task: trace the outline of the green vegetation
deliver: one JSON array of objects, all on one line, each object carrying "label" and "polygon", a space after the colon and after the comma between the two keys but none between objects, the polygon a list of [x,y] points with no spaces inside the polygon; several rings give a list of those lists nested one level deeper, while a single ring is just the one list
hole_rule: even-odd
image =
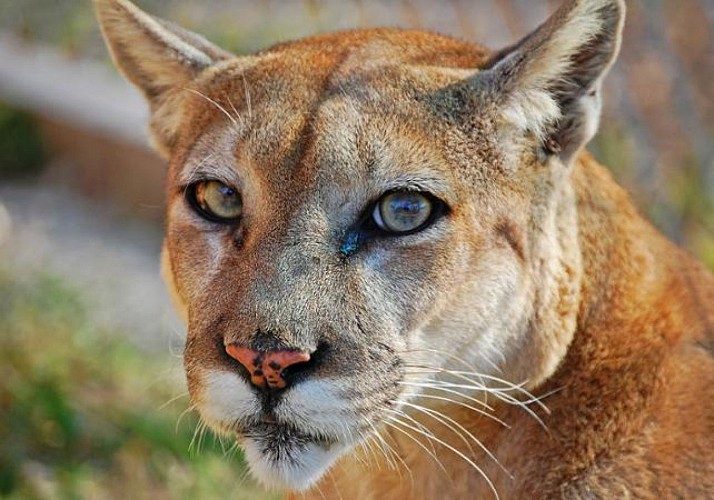
[{"label": "green vegetation", "polygon": [[88,320],[81,299],[52,276],[13,277],[0,268],[0,497],[13,499],[42,498],[238,498],[266,498],[247,478],[240,452],[207,436],[194,437],[197,421],[192,413],[183,414],[188,402],[181,385],[166,374],[181,372],[180,360],[168,355],[160,356],[140,351],[119,335],[96,331]]},{"label": "green vegetation", "polygon": [[44,163],[45,157],[38,127],[36,121],[30,114],[10,107],[0,102],[0,178],[16,177],[37,172]]}]

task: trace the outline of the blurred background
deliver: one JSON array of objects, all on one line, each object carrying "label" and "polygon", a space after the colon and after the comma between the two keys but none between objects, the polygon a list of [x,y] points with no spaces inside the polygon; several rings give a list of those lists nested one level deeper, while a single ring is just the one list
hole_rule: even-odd
[{"label": "blurred background", "polygon": [[[240,451],[206,434],[189,408],[180,360],[184,331],[171,310],[158,270],[163,214],[163,163],[150,151],[144,134],[147,111],[141,99],[116,73],[110,63],[87,0],[0,0],[0,498],[270,498],[246,478]],[[663,232],[714,269],[714,0],[630,0],[622,54],[606,84],[602,131],[589,147],[631,193],[640,208]],[[356,0],[352,1],[284,0],[137,0],[140,7],[202,33],[215,42],[240,54],[281,41],[325,30],[382,25],[422,28],[451,34],[496,48],[513,42],[544,20],[559,2],[543,0]]]}]

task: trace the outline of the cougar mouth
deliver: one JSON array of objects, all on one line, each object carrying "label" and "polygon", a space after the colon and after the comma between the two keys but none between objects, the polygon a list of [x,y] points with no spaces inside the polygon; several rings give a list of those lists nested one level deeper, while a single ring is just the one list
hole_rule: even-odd
[{"label": "cougar mouth", "polygon": [[344,394],[345,383],[337,380],[304,380],[266,403],[243,377],[232,371],[206,370],[193,372],[195,379],[193,395],[202,418],[208,425],[222,434],[234,438],[244,450],[247,463],[253,476],[267,488],[283,490],[304,490],[314,485],[340,456],[355,446],[366,430],[362,428],[361,418],[353,400]]},{"label": "cougar mouth", "polygon": [[332,446],[339,442],[335,437],[309,433],[289,424],[284,424],[273,422],[263,422],[253,426],[243,432],[243,437],[264,442],[267,446],[268,450],[277,450],[293,447],[299,447],[308,443],[313,443],[327,450]]},{"label": "cougar mouth", "polygon": [[349,449],[349,445],[340,442],[334,437],[310,433],[290,424],[261,423],[251,426],[242,433],[241,443],[245,451],[248,464],[254,476],[266,487],[282,490],[294,490],[299,491],[307,489],[318,481],[340,455]]}]

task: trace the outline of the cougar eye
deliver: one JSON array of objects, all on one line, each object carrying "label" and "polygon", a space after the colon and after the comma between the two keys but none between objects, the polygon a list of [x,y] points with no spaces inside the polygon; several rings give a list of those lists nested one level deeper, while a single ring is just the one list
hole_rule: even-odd
[{"label": "cougar eye", "polygon": [[387,194],[380,199],[375,206],[372,215],[375,224],[381,229],[388,232],[400,234],[414,232],[424,228],[430,220],[435,205],[431,198],[420,192],[398,191]]},{"label": "cougar eye", "polygon": [[219,181],[212,180],[195,183],[191,186],[187,192],[189,201],[195,210],[203,217],[214,222],[229,223],[236,221],[241,216],[242,210],[242,201],[240,195],[236,189]]}]

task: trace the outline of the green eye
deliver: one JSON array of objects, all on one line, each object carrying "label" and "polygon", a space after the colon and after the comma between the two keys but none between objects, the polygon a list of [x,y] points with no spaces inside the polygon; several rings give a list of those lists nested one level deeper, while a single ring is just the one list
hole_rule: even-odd
[{"label": "green eye", "polygon": [[431,198],[422,193],[403,191],[398,191],[384,195],[377,203],[373,211],[372,216],[375,224],[381,229],[388,232],[400,234],[414,232],[423,228],[430,221],[434,206]]},{"label": "green eye", "polygon": [[213,180],[200,182],[191,186],[188,193],[190,202],[200,215],[207,219],[215,222],[230,223],[239,219],[242,213],[242,201],[240,195],[236,189],[218,181]]}]

